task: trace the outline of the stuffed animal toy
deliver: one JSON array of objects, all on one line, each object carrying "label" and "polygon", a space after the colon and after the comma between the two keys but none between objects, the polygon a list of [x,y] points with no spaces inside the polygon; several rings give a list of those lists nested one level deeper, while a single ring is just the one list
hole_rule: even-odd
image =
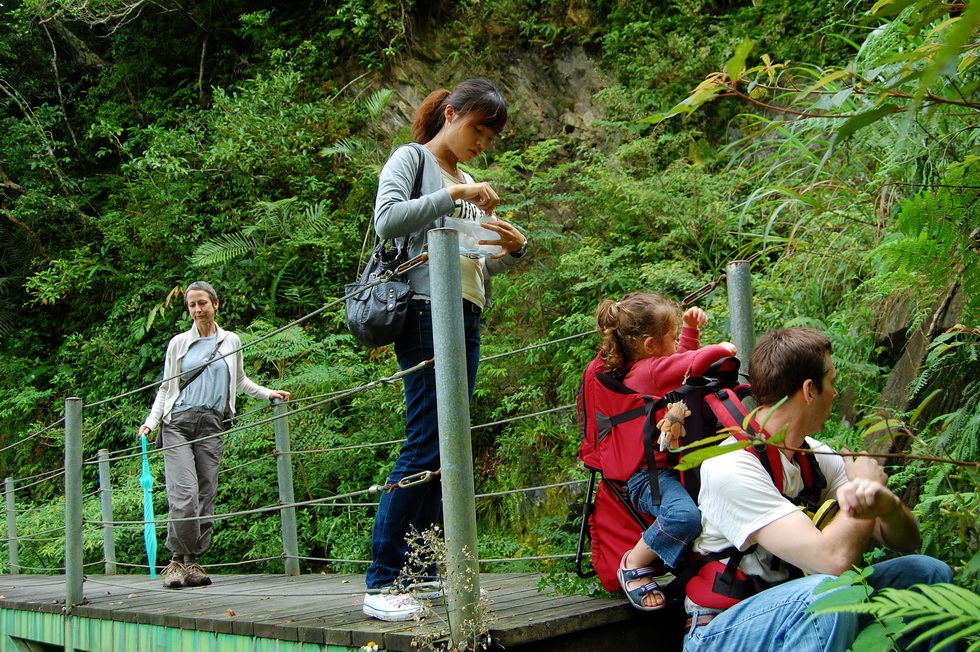
[{"label": "stuffed animal toy", "polygon": [[661,451],[668,448],[673,449],[678,447],[686,433],[684,425],[685,418],[691,414],[684,401],[669,403],[664,418],[659,421],[657,426],[661,433],[659,441]]}]

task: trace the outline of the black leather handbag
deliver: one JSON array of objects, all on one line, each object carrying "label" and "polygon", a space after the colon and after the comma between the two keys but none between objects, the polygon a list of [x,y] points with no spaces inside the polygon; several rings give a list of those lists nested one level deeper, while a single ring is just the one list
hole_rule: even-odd
[{"label": "black leather handbag", "polygon": [[[371,348],[375,348],[391,344],[401,335],[408,309],[408,303],[413,293],[408,283],[392,276],[397,269],[408,260],[408,237],[399,245],[396,241],[382,240],[376,236],[374,250],[358,282],[345,285],[345,295],[349,295],[345,302],[345,319],[348,329],[359,344]],[[420,158],[411,195],[412,199],[419,197],[424,166],[424,159],[420,147],[414,146]],[[390,279],[369,287],[369,284],[384,276]]]}]

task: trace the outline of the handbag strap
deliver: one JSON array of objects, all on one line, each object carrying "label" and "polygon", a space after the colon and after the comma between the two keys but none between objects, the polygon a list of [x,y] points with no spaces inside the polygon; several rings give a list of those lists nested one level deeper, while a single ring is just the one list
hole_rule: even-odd
[{"label": "handbag strap", "polygon": [[410,146],[417,151],[419,161],[418,164],[410,199],[415,199],[421,196],[421,186],[424,169],[424,155],[422,151],[422,146],[414,144],[410,144]]},{"label": "handbag strap", "polygon": [[221,343],[218,339],[216,334],[216,346],[206,361],[187,379],[179,382],[179,386],[178,393],[183,391],[187,386],[199,377],[215,357]]},{"label": "handbag strap", "polygon": [[[422,151],[422,146],[415,143],[410,143],[405,145],[416,151],[418,156],[418,163],[411,193],[409,199],[418,199],[421,195],[421,187],[425,164],[424,155]],[[408,251],[411,239],[411,235],[405,239],[404,246],[398,246],[397,242],[393,239],[391,241],[395,246],[397,251],[396,258],[400,259],[407,256]],[[378,251],[378,246],[382,242],[375,232],[375,250]]]}]

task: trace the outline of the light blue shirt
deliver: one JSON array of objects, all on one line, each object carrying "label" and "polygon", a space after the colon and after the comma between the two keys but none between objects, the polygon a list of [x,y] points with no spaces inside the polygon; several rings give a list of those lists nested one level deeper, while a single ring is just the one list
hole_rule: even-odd
[{"label": "light blue shirt", "polygon": [[[187,385],[180,394],[173,408],[173,414],[193,408],[202,408],[213,409],[224,415],[229,393],[229,370],[225,359],[214,361],[206,367],[200,375]],[[192,344],[181,361],[182,382],[194,374],[193,370],[205,363],[215,350],[217,334],[207,337],[203,337]]]}]

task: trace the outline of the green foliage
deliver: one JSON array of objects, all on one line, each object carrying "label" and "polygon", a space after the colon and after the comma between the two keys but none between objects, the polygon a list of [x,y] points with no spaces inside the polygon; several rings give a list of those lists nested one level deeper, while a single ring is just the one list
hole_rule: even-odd
[{"label": "green foliage", "polygon": [[[881,3],[862,25],[853,2],[606,2],[490,0],[477,4],[425,6],[399,0],[353,0],[332,4],[224,2],[218,12],[193,4],[172,12],[168,3],[78,2],[20,2],[0,25],[0,376],[19,381],[0,391],[1,445],[28,442],[1,453],[0,466],[19,477],[60,466],[63,441],[57,422],[65,395],[85,397],[85,451],[129,449],[154,393],[167,340],[189,324],[181,300],[186,283],[204,277],[219,289],[221,325],[237,330],[247,343],[332,301],[352,277],[368,243],[375,182],[409,106],[428,91],[412,72],[420,61],[440,86],[474,73],[506,79],[513,91],[511,124],[492,151],[469,163],[473,177],[493,183],[503,201],[497,211],[530,236],[531,253],[517,268],[494,279],[494,304],[484,315],[483,355],[511,354],[483,363],[471,411],[478,492],[487,493],[579,480],[574,400],[582,369],[595,354],[594,311],[599,300],[646,288],[679,299],[719,277],[730,259],[752,258],[757,331],[794,324],[817,326],[831,335],[842,385],[852,396],[846,418],[876,401],[889,366],[871,334],[879,305],[915,299],[920,310],[958,283],[968,301],[963,323],[976,327],[976,47],[976,2],[958,8],[925,0]],[[292,391],[290,423],[294,449],[313,451],[294,458],[297,499],[314,500],[363,492],[388,474],[402,433],[403,397],[397,384],[333,400],[339,391],[396,372],[393,351],[357,349],[335,307],[245,351],[247,371],[257,382]],[[572,553],[581,518],[579,485],[480,498],[481,557]],[[916,390],[948,397],[921,411],[917,452],[976,461],[975,337],[969,327],[941,339]],[[910,464],[895,481],[919,492],[927,549],[955,563],[960,581],[976,586],[976,480],[954,466]],[[512,67],[530,50],[560,80],[568,53],[586,52],[605,83],[589,107],[589,128],[567,136],[526,109],[524,77]],[[218,511],[248,510],[275,503],[272,427],[265,423],[228,436]],[[367,559],[373,510],[352,496],[335,505],[299,509],[301,557]],[[262,514],[219,522],[210,559],[226,562],[280,557],[276,515]],[[117,519],[139,520],[138,464],[114,464]],[[59,508],[56,482],[44,482],[17,499],[39,510],[19,525],[23,532],[46,528]],[[699,300],[712,316],[703,341],[728,339],[724,287]],[[691,117],[651,124],[640,119],[666,111],[712,71],[721,71],[681,108]],[[565,561],[494,563],[493,570],[544,571],[564,586]],[[142,560],[141,532],[136,528],[116,531],[120,558]],[[56,541],[32,543],[24,555],[39,566],[61,564]],[[268,418],[268,405],[242,398],[238,425]],[[309,561],[303,568],[356,572],[361,563]],[[86,531],[86,561],[98,561],[97,534]],[[143,386],[144,391],[97,406],[91,403]],[[857,431],[843,426],[829,434],[853,443]],[[247,565],[249,569],[280,569],[274,560]],[[165,513],[165,491],[157,488],[157,514]],[[76,38],[58,36],[53,20]]]},{"label": "green foliage", "polygon": [[[952,584],[918,585],[908,589],[885,588],[873,594],[866,581],[870,568],[859,574],[849,570],[839,579],[827,579],[815,591],[826,594],[807,610],[815,614],[845,612],[871,615],[876,622],[860,631],[852,647],[855,650],[902,650],[921,645],[933,638],[938,642],[929,651],[937,651],[949,646],[969,644],[968,650],[977,650],[980,646],[976,638],[980,630],[980,595]],[[912,638],[906,645],[898,641],[901,637]]]},{"label": "green foliage", "polygon": [[296,197],[274,202],[257,202],[255,210],[256,220],[243,228],[241,232],[225,233],[199,245],[191,257],[191,264],[200,267],[223,267],[228,263],[248,256],[264,259],[263,269],[273,273],[269,278],[257,278],[257,287],[268,287],[268,300],[272,303],[279,301],[294,303],[305,312],[315,308],[323,292],[314,282],[328,274],[321,264],[333,256],[342,256],[341,241],[337,237],[338,226],[333,223],[323,201],[313,205],[296,206]]},{"label": "green foliage", "polygon": [[895,219],[894,231],[868,256],[879,261],[879,274],[869,283],[881,297],[897,294],[905,294],[920,317],[953,286],[960,285],[966,300],[964,319],[971,323],[980,312],[980,267],[976,263],[976,243],[980,226],[980,158],[969,156],[963,162],[952,165],[935,188],[922,190],[903,203]]},{"label": "green foliage", "polygon": [[924,551],[948,560],[957,572],[957,582],[974,590],[980,589],[980,557],[975,544],[980,532],[980,474],[966,466],[935,462],[936,458],[970,462],[980,458],[980,384],[975,380],[980,360],[980,344],[975,331],[958,327],[936,338],[930,349],[915,387],[919,396],[925,397],[910,422],[918,431],[912,442],[911,453],[929,461],[912,460],[898,478],[899,482],[922,483],[915,512],[921,524]]}]

